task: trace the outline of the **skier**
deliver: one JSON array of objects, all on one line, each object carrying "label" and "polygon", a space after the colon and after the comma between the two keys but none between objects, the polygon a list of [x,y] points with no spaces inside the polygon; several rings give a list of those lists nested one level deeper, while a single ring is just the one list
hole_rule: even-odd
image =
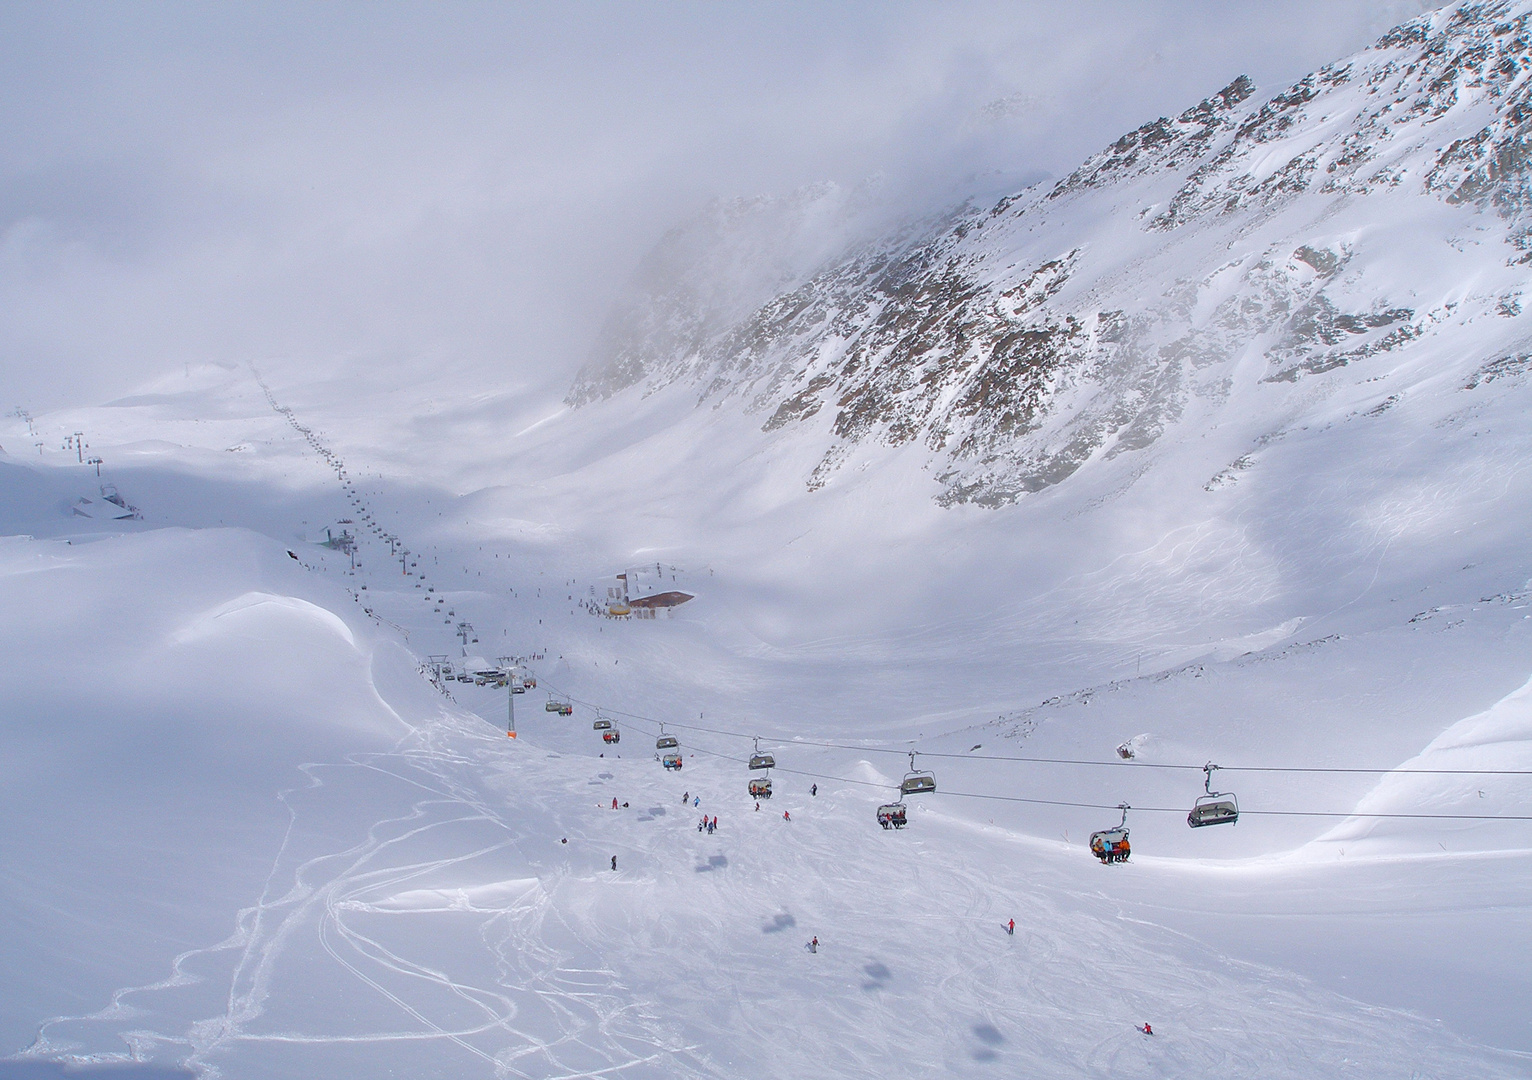
[{"label": "skier", "polygon": [[710,831],[716,831],[718,824],[718,820],[716,816],[712,818]]},{"label": "skier", "polygon": [[1006,928],[1008,935],[1014,935],[1015,924],[1013,918],[1009,920]]},{"label": "skier", "polygon": [[700,807],[700,795],[693,798],[693,803],[694,807]]},{"label": "skier", "polygon": [[683,793],[682,801],[683,805],[690,801],[690,796],[689,791]]},{"label": "skier", "polygon": [[618,799],[614,797],[612,800],[612,810],[618,810]]},{"label": "skier", "polygon": [[811,785],[811,796],[817,796],[817,783]]},{"label": "skier", "polygon": [[783,817],[785,821],[790,821],[790,815],[788,811],[784,810]]},{"label": "skier", "polygon": [[817,936],[814,936],[806,946],[807,950],[812,953],[817,953],[818,945]]},{"label": "skier", "polygon": [[1152,1035],[1154,1034],[1149,1023],[1145,1021],[1140,1030],[1147,1035]]},{"label": "skier", "polygon": [[611,869],[616,872],[617,869],[617,856],[614,854],[611,858]]},{"label": "skier", "polygon": [[757,801],[755,804],[755,811],[758,812],[760,811],[760,803]]}]

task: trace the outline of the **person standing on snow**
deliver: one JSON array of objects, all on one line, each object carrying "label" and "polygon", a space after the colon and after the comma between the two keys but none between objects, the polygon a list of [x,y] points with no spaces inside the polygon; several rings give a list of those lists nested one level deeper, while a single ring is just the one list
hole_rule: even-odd
[{"label": "person standing on snow", "polygon": [[690,796],[689,791],[683,793],[682,801],[683,805],[690,801]]},{"label": "person standing on snow", "polygon": [[814,936],[806,946],[807,950],[811,953],[817,953],[818,945],[817,936]]},{"label": "person standing on snow", "polygon": [[614,872],[617,870],[617,857],[615,854],[611,856],[611,868]]},{"label": "person standing on snow", "polygon": [[811,785],[811,796],[817,796],[817,783]]},{"label": "person standing on snow", "polygon": [[1014,935],[1015,924],[1013,918],[1009,920],[1006,928],[1008,935]]},{"label": "person standing on snow", "polygon": [[612,801],[612,807],[613,811],[618,809],[618,800],[614,797]]},{"label": "person standing on snow", "polygon": [[718,820],[716,816],[713,816],[711,823],[711,829],[716,830],[718,826]]}]

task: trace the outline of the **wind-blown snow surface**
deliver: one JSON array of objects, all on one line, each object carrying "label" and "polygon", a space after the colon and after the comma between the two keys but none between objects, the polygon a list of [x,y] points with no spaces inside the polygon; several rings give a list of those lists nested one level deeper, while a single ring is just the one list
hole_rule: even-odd
[{"label": "wind-blown snow surface", "polygon": [[[628,491],[627,452],[566,478],[531,472],[543,452],[526,435],[519,487],[455,496],[422,478],[356,479],[359,504],[417,551],[426,579],[404,578],[369,531],[356,569],[313,541],[359,506],[247,372],[177,374],[131,403],[34,420],[40,431],[86,430],[140,521],[98,521],[71,512],[99,483],[72,451],[0,462],[6,517],[0,633],[7,644],[3,1031],[23,1060],[157,1061],[226,1076],[778,1076],[821,1075],[1296,1076],[1525,1075],[1528,1062],[1486,1047],[1526,1048],[1526,824],[1357,823],[1250,815],[1233,829],[1186,830],[1183,810],[1134,816],[1134,861],[1102,868],[1081,845],[1116,812],[988,801],[957,792],[1184,809],[1201,775],[932,759],[943,793],[916,803],[910,830],[883,834],[871,816],[907,763],[887,748],[1111,759],[1128,737],[1148,762],[1394,766],[1498,739],[1523,747],[1528,631],[1521,384],[1476,399],[1467,419],[1439,424],[1473,393],[1450,386],[1420,404],[1298,429],[1245,482],[1211,492],[1172,457],[1124,493],[1116,476],[1071,483],[1011,510],[938,509],[886,462],[859,489],[781,496],[776,508],[713,510],[710,491],[769,491],[770,468],[689,414],[647,446],[662,458],[692,440],[736,452],[689,466],[696,495]],[[468,617],[489,654],[540,651],[543,682],[584,701],[664,720],[765,735],[778,757],[778,797],[754,811],[737,740],[681,729],[686,770],[663,774],[644,741],[655,725],[627,718],[620,756],[599,757],[586,706],[560,721],[525,694],[515,742],[502,735],[504,694],[461,685],[450,702],[418,676],[411,653],[459,652],[452,625]],[[1235,774],[1246,811],[1462,806],[1456,779]],[[660,538],[697,598],[672,620],[612,622],[571,602]],[[389,430],[317,384],[290,389],[297,423],[382,441]],[[1527,813],[1522,779],[1484,778],[1489,813]],[[610,415],[567,416],[557,438],[595,447]],[[1301,479],[1310,499],[1282,510],[1277,494]],[[676,518],[640,513],[646,497],[683,508]],[[868,749],[794,747],[795,736]],[[696,832],[703,810],[720,817],[717,835]]]},{"label": "wind-blown snow surface", "polygon": [[[1347,817],[1348,813],[1532,814],[1526,776],[1239,772],[1240,767],[1525,768],[1531,652],[1529,365],[1483,358],[1522,316],[1484,313],[1471,325],[1288,382],[1237,359],[1217,402],[1181,411],[1149,445],[1088,460],[1065,479],[996,509],[943,505],[923,447],[867,440],[812,492],[824,431],[805,424],[768,429],[736,397],[704,404],[684,385],[631,390],[578,409],[495,381],[440,385],[408,369],[260,370],[183,368],[119,402],[0,423],[0,641],[6,650],[0,732],[0,1035],[13,1051],[0,1077],[58,1075],[58,1062],[137,1063],[231,1077],[428,1076],[1524,1076],[1531,1072],[1529,822]],[[444,696],[416,670],[428,654],[462,655],[457,622],[471,622],[475,656],[536,654],[540,689],[517,699],[518,739],[504,738],[505,693],[454,682]],[[580,604],[640,567],[697,596],[668,620],[603,620]],[[914,749],[939,778],[900,834],[872,823]],[[1246,811],[1238,826],[1189,831],[1184,815],[1210,760]],[[1129,801],[1133,861],[1103,868],[1083,845]],[[777,755],[777,796],[756,811],[745,790],[750,734]],[[652,759],[660,719],[681,737],[686,769],[669,775]],[[592,734],[593,705],[607,708],[625,734],[613,749]],[[1526,268],[1506,265],[1502,243],[1487,264],[1497,292]],[[356,561],[321,542],[344,527],[359,535]],[[576,700],[569,720],[543,710],[545,689]],[[1492,210],[1461,206],[1461,222],[1502,230]],[[1380,222],[1370,251],[1412,251]],[[389,531],[412,551],[409,577],[379,535]],[[1005,756],[1069,759],[1091,765],[1022,765]]]}]

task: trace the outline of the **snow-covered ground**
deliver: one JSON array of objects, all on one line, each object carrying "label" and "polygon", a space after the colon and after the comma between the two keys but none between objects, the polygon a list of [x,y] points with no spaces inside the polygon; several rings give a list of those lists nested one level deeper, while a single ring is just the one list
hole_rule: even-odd
[{"label": "snow-covered ground", "polygon": [[[1530,1073],[1528,822],[1347,818],[1348,811],[1532,816],[1528,777],[1236,772],[1241,767],[1527,769],[1532,728],[1524,383],[1476,397],[1453,386],[1382,414],[1304,417],[1233,483],[1205,488],[1215,458],[1199,429],[1002,511],[936,507],[918,461],[886,449],[850,481],[809,495],[794,472],[799,445],[681,395],[563,413],[548,397],[403,399],[397,384],[262,370],[282,415],[248,369],[179,370],[125,402],[32,418],[41,454],[18,416],[0,425],[0,639],[5,646],[3,901],[0,1076],[57,1076],[55,1062],[147,1062],[232,1077],[394,1076],[1521,1076]],[[505,738],[506,692],[454,682],[443,696],[416,669],[429,654],[463,655],[534,655],[539,688],[516,699],[518,739]],[[620,572],[655,563],[695,600],[653,621],[592,616]],[[908,767],[908,748],[939,778],[902,833],[877,829],[873,813]],[[1191,831],[1183,822],[1208,760],[1246,811],[1238,826]],[[1083,844],[1132,803],[1133,860],[1104,868]],[[745,791],[751,734],[777,756],[776,796],[757,810]],[[685,770],[666,774],[654,759],[658,720],[682,740]],[[401,537],[416,563],[409,578],[366,522]],[[362,532],[356,560],[322,545],[326,528]],[[117,521],[99,498],[108,480],[143,517]],[[105,463],[101,479],[62,440],[77,430]],[[599,705],[624,733],[610,748],[590,729]],[[551,692],[576,703],[567,720],[542,709]],[[355,498],[315,445],[341,459]],[[1082,765],[1016,763],[1018,756],[1088,761]]]}]

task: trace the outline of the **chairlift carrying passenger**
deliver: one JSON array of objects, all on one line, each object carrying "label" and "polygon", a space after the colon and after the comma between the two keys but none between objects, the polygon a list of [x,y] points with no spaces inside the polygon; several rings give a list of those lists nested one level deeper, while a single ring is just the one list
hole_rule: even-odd
[{"label": "chairlift carrying passenger", "polygon": [[1222,824],[1236,824],[1239,816],[1237,800],[1233,793],[1213,792],[1211,788],[1211,774],[1220,767],[1212,763],[1204,765],[1206,794],[1197,798],[1195,803],[1187,818],[1188,825],[1193,828]]},{"label": "chairlift carrying passenger", "polygon": [[772,781],[770,777],[756,777],[749,780],[748,790],[751,797],[758,799],[770,799],[772,794]]},{"label": "chairlift carrying passenger", "polygon": [[603,731],[602,736],[604,743],[613,744],[620,742],[620,731],[614,728]]},{"label": "chairlift carrying passenger", "polygon": [[937,790],[933,772],[915,769],[915,762],[916,752],[910,752],[910,770],[905,776],[900,785],[901,796],[919,793],[932,793]]},{"label": "chairlift carrying passenger", "polygon": [[876,817],[878,823],[885,831],[891,828],[902,829],[907,825],[907,809],[903,801],[890,804],[878,806]]},{"label": "chairlift carrying passenger", "polygon": [[667,770],[674,770],[679,771],[683,766],[682,754],[675,752],[671,752],[665,754],[662,760],[662,766]]},{"label": "chairlift carrying passenger", "polygon": [[1118,808],[1123,812],[1118,826],[1092,833],[1089,842],[1090,851],[1104,864],[1126,862],[1130,855],[1129,830],[1126,826],[1126,813],[1132,807],[1123,802]]}]

